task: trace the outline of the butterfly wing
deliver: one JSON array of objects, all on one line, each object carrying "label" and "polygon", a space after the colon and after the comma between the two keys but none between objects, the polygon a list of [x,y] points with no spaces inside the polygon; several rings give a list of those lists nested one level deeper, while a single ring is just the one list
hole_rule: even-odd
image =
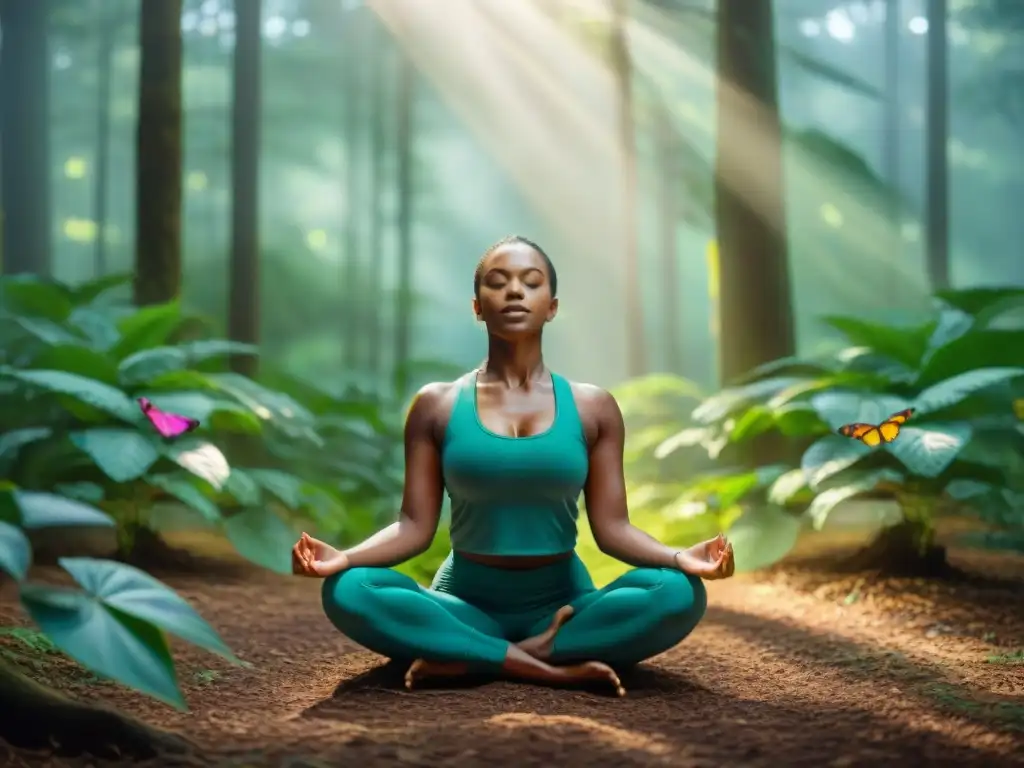
[{"label": "butterfly wing", "polygon": [[206,481],[213,487],[218,490],[222,489],[230,474],[230,467],[222,452],[211,443],[204,443],[194,448],[179,452],[174,457],[175,462],[194,475]]},{"label": "butterfly wing", "polygon": [[891,442],[896,439],[900,433],[900,427],[910,418],[915,409],[909,408],[892,415],[878,427],[879,432],[883,440],[887,443]]},{"label": "butterfly wing", "polygon": [[198,420],[175,414],[161,411],[151,404],[144,412],[148,419],[162,436],[166,438],[173,438],[194,430],[201,424]]},{"label": "butterfly wing", "polygon": [[875,447],[881,443],[882,437],[878,427],[874,425],[865,423],[852,423],[840,427],[838,431],[841,435],[859,440],[870,447]]}]

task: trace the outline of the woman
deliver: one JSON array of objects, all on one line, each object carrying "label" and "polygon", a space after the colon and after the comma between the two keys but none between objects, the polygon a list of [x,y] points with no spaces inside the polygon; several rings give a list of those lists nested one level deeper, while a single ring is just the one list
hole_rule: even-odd
[{"label": "woman", "polygon": [[[625,695],[615,671],[665,651],[687,636],[703,616],[707,599],[702,580],[732,576],[734,551],[721,535],[680,552],[663,545],[629,523],[623,473],[624,423],[614,397],[597,387],[569,382],[545,368],[541,350],[542,330],[557,313],[557,275],[549,258],[537,245],[519,236],[502,240],[486,252],[475,271],[473,310],[489,331],[486,364],[454,382],[427,385],[416,395],[405,426],[405,484],[400,520],[355,547],[340,551],[303,533],[292,552],[295,573],[326,578],[322,592],[325,614],[347,637],[384,656],[412,661],[404,682],[410,690],[420,678],[486,672],[551,684],[606,680]],[[583,491],[593,537],[603,552],[637,567],[598,591],[575,552],[579,494]],[[410,578],[388,568],[424,552],[435,536],[445,489],[451,498],[451,553],[439,569],[429,590],[419,586]]]}]

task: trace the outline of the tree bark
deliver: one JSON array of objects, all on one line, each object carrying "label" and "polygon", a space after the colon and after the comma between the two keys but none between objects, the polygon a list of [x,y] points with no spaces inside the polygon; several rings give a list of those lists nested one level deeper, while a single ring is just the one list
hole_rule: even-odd
[{"label": "tree bark", "polygon": [[4,713],[0,720],[0,739],[17,748],[28,749],[54,749],[61,755],[88,754],[107,759],[148,759],[171,753],[181,754],[189,749],[188,743],[177,735],[155,729],[112,710],[77,702],[31,680],[7,664],[0,663],[0,710]]},{"label": "tree bark", "polygon": [[950,286],[949,244],[948,126],[949,122],[948,86],[948,51],[947,30],[948,8],[947,0],[928,0],[927,13],[928,24],[927,45],[926,151],[927,155],[926,240],[928,273],[933,290],[941,290]]},{"label": "tree bark", "polygon": [[108,270],[106,254],[107,240],[106,236],[107,218],[109,161],[112,61],[115,33],[118,23],[119,16],[110,12],[109,6],[97,0],[95,9],[97,29],[97,105],[96,150],[93,195],[93,216],[96,226],[96,239],[94,245],[94,278],[104,277]]},{"label": "tree bark", "polygon": [[677,227],[680,219],[679,192],[681,170],[679,166],[675,130],[667,105],[659,104],[656,108],[655,119],[656,139],[656,155],[660,161],[657,169],[659,221],[659,247],[662,264],[661,276],[662,304],[661,311],[664,323],[666,358],[666,368],[671,374],[681,375],[683,366],[679,306],[681,302],[677,241]]},{"label": "tree bark", "polygon": [[0,191],[3,200],[1,271],[7,274],[32,273],[46,276],[51,270],[51,230],[49,108],[49,50],[47,36],[49,0],[1,0],[0,5],[0,22],[3,28],[3,44],[0,48]]},{"label": "tree bark", "polygon": [[619,136],[623,167],[622,203],[625,273],[625,297],[628,355],[628,376],[635,377],[643,375],[647,368],[642,289],[640,279],[637,225],[637,159],[633,105],[633,74],[627,29],[629,17],[628,0],[612,0],[612,12],[611,59],[618,83],[619,105]]},{"label": "tree bark", "polygon": [[161,2],[142,2],[140,9],[140,61],[136,172],[136,242],[134,292],[135,303],[140,306],[171,301],[179,295],[181,282],[182,130],[182,51],[181,22],[182,0],[161,0]]},{"label": "tree bark", "polygon": [[[247,0],[236,0],[236,39],[233,61],[232,149],[231,158],[232,199],[228,329],[231,340],[252,344],[259,342],[260,296],[259,207],[259,181],[261,74],[261,3]],[[252,377],[257,374],[258,358],[253,355],[232,356],[231,367],[235,372]]]},{"label": "tree bark", "polygon": [[413,311],[412,278],[412,208],[413,132],[415,87],[415,68],[408,56],[401,54],[397,91],[396,144],[397,163],[396,184],[398,199],[396,222],[398,241],[397,280],[395,318],[395,380],[396,394],[400,399],[407,395],[409,389],[408,366],[411,354],[411,338]]},{"label": "tree bark", "polygon": [[720,317],[719,373],[725,383],[766,361],[793,354],[794,338],[788,268],[780,119],[778,108],[772,1],[720,0],[717,27],[717,148],[715,190],[716,194],[715,215],[719,253]]}]

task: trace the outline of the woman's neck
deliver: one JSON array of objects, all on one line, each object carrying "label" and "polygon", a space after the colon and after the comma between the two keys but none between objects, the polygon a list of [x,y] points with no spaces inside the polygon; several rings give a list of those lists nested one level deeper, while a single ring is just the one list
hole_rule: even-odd
[{"label": "woman's neck", "polygon": [[489,335],[488,344],[488,355],[481,368],[487,380],[501,382],[512,389],[525,386],[541,377],[545,370],[541,347],[540,338],[511,342]]}]

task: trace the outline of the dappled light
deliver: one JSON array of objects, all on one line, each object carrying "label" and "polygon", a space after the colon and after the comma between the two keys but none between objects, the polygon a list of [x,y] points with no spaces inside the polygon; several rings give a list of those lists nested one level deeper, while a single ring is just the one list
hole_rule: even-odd
[{"label": "dappled light", "polygon": [[0,702],[0,763],[305,768],[327,765],[534,766],[1018,764],[1024,718],[1024,269],[1019,201],[1024,195],[1024,6],[1017,0],[101,0],[0,0]]}]

